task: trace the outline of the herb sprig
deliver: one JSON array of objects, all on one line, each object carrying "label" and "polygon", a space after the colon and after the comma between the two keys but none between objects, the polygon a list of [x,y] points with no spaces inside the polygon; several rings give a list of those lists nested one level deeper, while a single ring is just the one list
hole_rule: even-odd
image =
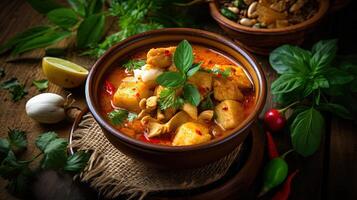
[{"label": "herb sprig", "polygon": [[20,83],[17,78],[12,78],[0,84],[0,88],[6,90],[7,90],[10,92],[12,100],[15,102],[19,101],[20,100],[26,95],[28,94],[28,93],[23,84]]},{"label": "herb sprig", "polygon": [[[176,72],[165,72],[158,76],[156,80],[157,83],[166,88],[163,92],[160,93],[159,101],[159,105],[161,109],[176,108],[180,107],[183,103],[185,101],[195,106],[198,106],[200,102],[200,94],[196,86],[187,82],[189,76],[193,76],[200,68],[201,64],[193,64],[194,57],[192,48],[187,40],[183,40],[177,47],[173,57],[173,61],[178,71]],[[183,98],[176,96],[177,91],[183,88]]]},{"label": "herb sprig", "polygon": [[282,106],[290,105],[283,109],[292,108],[294,113],[289,117],[292,143],[295,151],[304,156],[312,155],[319,148],[321,137],[325,127],[325,121],[322,112],[326,111],[346,119],[356,119],[357,111],[355,104],[357,97],[355,87],[352,83],[356,83],[357,77],[357,64],[356,59],[341,59],[336,55],[337,51],[337,40],[325,40],[317,43],[313,46],[311,51],[305,50],[295,46],[288,45],[284,45],[274,50],[270,55],[270,63],[274,70],[280,75],[278,79],[273,82],[271,86],[271,90],[275,101]]}]

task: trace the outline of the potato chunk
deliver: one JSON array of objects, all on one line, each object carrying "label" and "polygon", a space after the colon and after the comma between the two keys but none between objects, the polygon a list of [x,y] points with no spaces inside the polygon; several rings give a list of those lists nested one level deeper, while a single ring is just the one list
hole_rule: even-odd
[{"label": "potato chunk", "polygon": [[174,138],[172,144],[174,146],[181,146],[198,144],[206,142],[210,140],[211,139],[211,135],[209,134],[209,130],[205,125],[198,123],[192,122],[188,122],[184,124],[183,124],[177,129],[177,133]]},{"label": "potato chunk", "polygon": [[174,53],[176,49],[176,47],[169,47],[165,48],[151,48],[147,54],[147,64],[149,64],[157,68],[165,68],[169,67],[172,63],[172,58]]},{"label": "potato chunk", "polygon": [[215,109],[216,117],[216,122],[224,129],[231,129],[237,127],[244,119],[243,107],[242,106],[239,102],[231,100],[225,100],[218,104]]},{"label": "potato chunk", "polygon": [[206,96],[212,89],[212,75],[206,72],[202,72],[198,71],[193,76],[188,79],[188,83],[189,82],[195,85],[198,89],[201,95],[202,96]]},{"label": "potato chunk", "polygon": [[140,111],[139,103],[142,98],[146,98],[150,96],[152,92],[150,90],[148,85],[143,82],[133,82],[123,81],[119,86],[113,97],[113,104],[118,107],[126,109],[133,112],[139,113]]},{"label": "potato chunk", "polygon": [[214,98],[219,101],[228,100],[235,100],[242,101],[244,97],[242,93],[238,87],[237,83],[235,81],[229,80],[225,78],[215,78],[213,82],[214,92]]}]

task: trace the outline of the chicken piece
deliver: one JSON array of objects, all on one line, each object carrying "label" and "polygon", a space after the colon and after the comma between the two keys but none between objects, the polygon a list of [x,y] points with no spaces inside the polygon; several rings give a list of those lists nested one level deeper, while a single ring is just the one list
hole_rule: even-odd
[{"label": "chicken piece", "polygon": [[142,82],[123,81],[119,86],[113,97],[113,104],[118,107],[123,108],[127,110],[132,112],[139,113],[141,109],[140,108],[139,103],[142,98],[146,98],[150,96],[152,92],[149,89],[148,85]]},{"label": "chicken piece", "polygon": [[172,63],[172,58],[174,53],[176,49],[176,47],[169,47],[165,48],[151,48],[147,54],[147,64],[149,64],[156,68],[165,68],[169,67]]},{"label": "chicken piece", "polygon": [[158,85],[157,84],[156,79],[159,75],[163,73],[163,70],[155,68],[154,69],[152,65],[147,64],[138,69],[133,70],[134,74],[134,76],[138,81],[142,81],[146,83],[151,87],[149,88],[153,88]]},{"label": "chicken piece", "polygon": [[247,75],[241,66],[229,65],[216,65],[212,68],[214,69],[216,68],[221,70],[222,71],[229,70],[230,72],[228,79],[236,81],[237,84],[240,89],[248,89],[252,88],[252,84]]},{"label": "chicken piece", "polygon": [[214,98],[219,101],[228,100],[235,100],[242,101],[244,97],[242,93],[238,87],[238,85],[235,81],[226,79],[227,78],[215,78],[213,82],[214,90]]},{"label": "chicken piece", "polygon": [[198,144],[210,141],[211,137],[208,127],[202,124],[193,122],[188,122],[186,123],[181,125],[177,130],[177,132],[173,140],[172,145],[175,146],[181,146]]},{"label": "chicken piece", "polygon": [[189,103],[185,103],[182,107],[182,110],[186,112],[191,118],[197,120],[198,114],[197,107]]},{"label": "chicken piece", "polygon": [[225,100],[218,104],[215,109],[216,117],[216,122],[225,130],[234,128],[238,126],[244,119],[243,107],[242,106],[239,102],[231,100]]},{"label": "chicken piece", "polygon": [[208,123],[212,120],[214,115],[214,111],[212,110],[206,110],[202,112],[201,112],[198,117],[198,121],[202,122],[203,123]]},{"label": "chicken piece", "polygon": [[212,89],[212,76],[211,74],[206,72],[202,72],[198,71],[193,76],[188,79],[188,83],[189,82],[195,85],[198,89],[201,95],[201,97],[206,96]]}]

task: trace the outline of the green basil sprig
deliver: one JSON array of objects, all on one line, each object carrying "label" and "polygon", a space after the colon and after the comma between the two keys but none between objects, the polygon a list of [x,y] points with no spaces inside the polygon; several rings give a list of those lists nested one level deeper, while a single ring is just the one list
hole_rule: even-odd
[{"label": "green basil sprig", "polygon": [[275,101],[282,106],[292,104],[293,112],[289,119],[291,123],[290,128],[292,143],[295,151],[304,156],[312,155],[318,149],[325,124],[322,112],[327,112],[346,119],[357,119],[357,106],[351,102],[356,102],[357,98],[356,90],[357,76],[357,61],[356,56],[351,56],[342,58],[336,56],[337,50],[337,40],[325,40],[317,43],[312,47],[311,51],[294,46],[288,45],[284,45],[274,50],[270,55],[269,60],[272,67],[280,76],[271,84],[271,90]]}]

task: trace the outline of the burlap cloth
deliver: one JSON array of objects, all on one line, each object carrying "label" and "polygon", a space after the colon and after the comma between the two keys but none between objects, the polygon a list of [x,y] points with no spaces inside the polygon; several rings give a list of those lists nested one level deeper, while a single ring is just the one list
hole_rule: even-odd
[{"label": "burlap cloth", "polygon": [[187,170],[181,170],[167,171],[150,168],[135,160],[128,157],[111,145],[90,113],[84,116],[77,129],[73,132],[72,141],[72,148],[93,152],[86,167],[81,174],[75,177],[89,184],[107,198],[114,198],[120,195],[126,195],[132,198],[142,199],[150,192],[173,190],[191,189],[201,187],[212,183],[223,177],[227,172],[229,168],[238,155],[242,146],[237,147],[233,152],[218,161],[200,168]]}]

